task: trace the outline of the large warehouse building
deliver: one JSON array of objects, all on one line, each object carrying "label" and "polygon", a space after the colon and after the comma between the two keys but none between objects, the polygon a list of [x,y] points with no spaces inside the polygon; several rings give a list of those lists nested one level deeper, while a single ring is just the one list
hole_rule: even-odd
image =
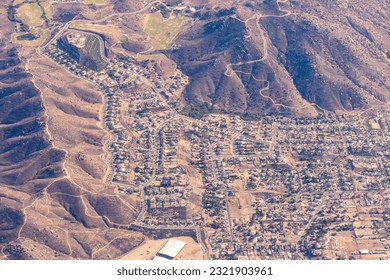
[{"label": "large warehouse building", "polygon": [[183,248],[186,244],[185,242],[178,240],[174,239],[170,239],[160,250],[157,254],[153,260],[170,260],[174,259]]}]

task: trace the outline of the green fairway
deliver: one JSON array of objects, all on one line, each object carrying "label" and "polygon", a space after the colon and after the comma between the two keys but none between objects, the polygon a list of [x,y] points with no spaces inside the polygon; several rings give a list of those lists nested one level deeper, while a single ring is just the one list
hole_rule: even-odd
[{"label": "green fairway", "polygon": [[106,3],[106,0],[85,0],[83,1],[87,4],[95,4],[102,5]]},{"label": "green fairway", "polygon": [[50,20],[53,18],[54,10],[52,5],[48,2],[41,2],[41,4],[45,12],[47,19]]},{"label": "green fairway", "polygon": [[162,59],[162,55],[158,54],[149,55],[139,54],[138,53],[137,60],[143,61],[144,60],[160,60]]},{"label": "green fairway", "polygon": [[144,31],[147,33],[151,41],[153,49],[158,50],[167,49],[174,38],[182,31],[183,27],[182,27],[184,23],[190,20],[190,18],[182,16],[178,16],[173,18],[164,19],[161,13],[158,12],[153,14],[149,15],[146,26]]},{"label": "green fairway", "polygon": [[41,9],[37,3],[26,3],[19,7],[16,14],[17,18],[19,19],[25,24],[31,28],[36,28],[34,27],[42,26],[44,22],[42,18],[41,19],[42,14],[42,10]]}]

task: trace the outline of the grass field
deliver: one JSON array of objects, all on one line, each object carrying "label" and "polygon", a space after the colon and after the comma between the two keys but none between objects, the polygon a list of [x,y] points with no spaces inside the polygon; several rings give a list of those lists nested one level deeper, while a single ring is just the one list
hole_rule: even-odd
[{"label": "grass field", "polygon": [[[16,13],[16,17],[29,27],[30,33],[38,37],[37,39],[33,40],[23,40],[17,39],[17,37],[28,33],[23,32],[15,33],[12,37],[12,41],[26,46],[37,46],[43,44],[50,34],[50,31],[44,28],[44,19],[42,18],[43,12],[40,7],[37,3],[30,3],[26,1],[19,0],[14,2],[14,4],[19,3],[25,3],[18,7]],[[43,1],[39,3],[41,4],[46,14],[46,16],[49,20],[53,18],[54,9],[49,1]]]},{"label": "grass field", "polygon": [[147,33],[151,41],[153,49],[158,50],[167,49],[172,41],[183,29],[182,24],[190,20],[188,17],[180,16],[174,18],[164,19],[160,12],[158,12],[153,14],[149,15],[144,31]]},{"label": "grass field", "polygon": [[101,5],[106,4],[106,0],[85,0],[83,1],[87,4],[96,4]]},{"label": "grass field", "polygon": [[31,33],[39,37],[37,38],[39,39],[31,40],[18,40],[16,37],[20,35],[26,34],[28,33],[14,33],[12,36],[12,42],[27,46],[39,46],[43,44],[49,36],[50,35],[50,31],[41,29],[35,29],[37,30],[32,30],[32,32]]},{"label": "grass field", "polygon": [[75,28],[87,31],[91,31],[103,34],[108,37],[110,37],[114,39],[119,43],[120,42],[124,42],[128,39],[127,38],[126,34],[118,27],[111,24],[105,25],[94,24],[88,23],[75,23],[70,26],[73,28]]},{"label": "grass field", "polygon": [[16,13],[17,18],[21,20],[24,24],[28,25],[31,28],[35,28],[43,25],[44,22],[42,18],[41,19],[42,13],[41,9],[37,3],[27,3],[20,6],[17,10],[17,15]]},{"label": "grass field", "polygon": [[162,58],[163,57],[159,54],[146,55],[142,54],[138,54],[136,58],[141,61],[146,60],[161,60]]},{"label": "grass field", "polygon": [[26,1],[27,0],[14,0],[13,5],[17,5],[22,3]]},{"label": "grass field", "polygon": [[123,43],[127,41],[128,41],[128,37],[125,35],[120,35],[122,36],[118,36],[120,37],[118,38],[121,43]]},{"label": "grass field", "polygon": [[54,10],[52,5],[48,2],[41,2],[41,4],[43,8],[45,11],[47,19],[51,20],[53,18]]}]

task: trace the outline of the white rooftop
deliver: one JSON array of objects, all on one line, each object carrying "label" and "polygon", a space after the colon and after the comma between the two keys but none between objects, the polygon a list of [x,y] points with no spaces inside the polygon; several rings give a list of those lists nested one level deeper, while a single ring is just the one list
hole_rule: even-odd
[{"label": "white rooftop", "polygon": [[182,249],[186,244],[185,242],[178,240],[174,239],[170,239],[161,249],[158,253],[160,255],[162,255],[167,256],[171,258],[175,258],[177,255]]}]

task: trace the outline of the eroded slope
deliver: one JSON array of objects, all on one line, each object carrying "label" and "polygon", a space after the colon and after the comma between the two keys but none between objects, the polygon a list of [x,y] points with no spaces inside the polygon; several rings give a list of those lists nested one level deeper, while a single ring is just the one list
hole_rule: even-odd
[{"label": "eroded slope", "polygon": [[[143,235],[126,229],[137,213],[134,201],[127,201],[115,194],[115,187],[106,184],[106,178],[109,170],[106,164],[107,155],[103,147],[110,138],[100,125],[100,111],[102,107],[102,99],[98,91],[59,68],[38,52],[29,48],[21,48],[9,42],[13,27],[1,13],[0,42],[1,46],[0,59],[0,207],[0,258],[19,259],[115,258],[127,252],[142,242]],[[4,10],[8,3],[4,3],[0,8]]]},{"label": "eroded slope", "polygon": [[372,1],[366,4],[359,1],[283,1],[270,0],[259,2],[235,3],[232,9],[233,1],[218,3],[209,0],[207,5],[195,7],[199,10],[193,15],[197,20],[192,27],[180,34],[176,41],[177,47],[168,54],[191,79],[185,93],[187,102],[191,104],[208,104],[214,108],[234,112],[261,114],[276,113],[299,115],[314,115],[314,109],[323,109],[337,112],[363,109],[388,102],[390,85],[388,76],[390,71],[386,55],[390,47],[388,28],[385,23],[389,21],[388,10],[383,1]]}]

